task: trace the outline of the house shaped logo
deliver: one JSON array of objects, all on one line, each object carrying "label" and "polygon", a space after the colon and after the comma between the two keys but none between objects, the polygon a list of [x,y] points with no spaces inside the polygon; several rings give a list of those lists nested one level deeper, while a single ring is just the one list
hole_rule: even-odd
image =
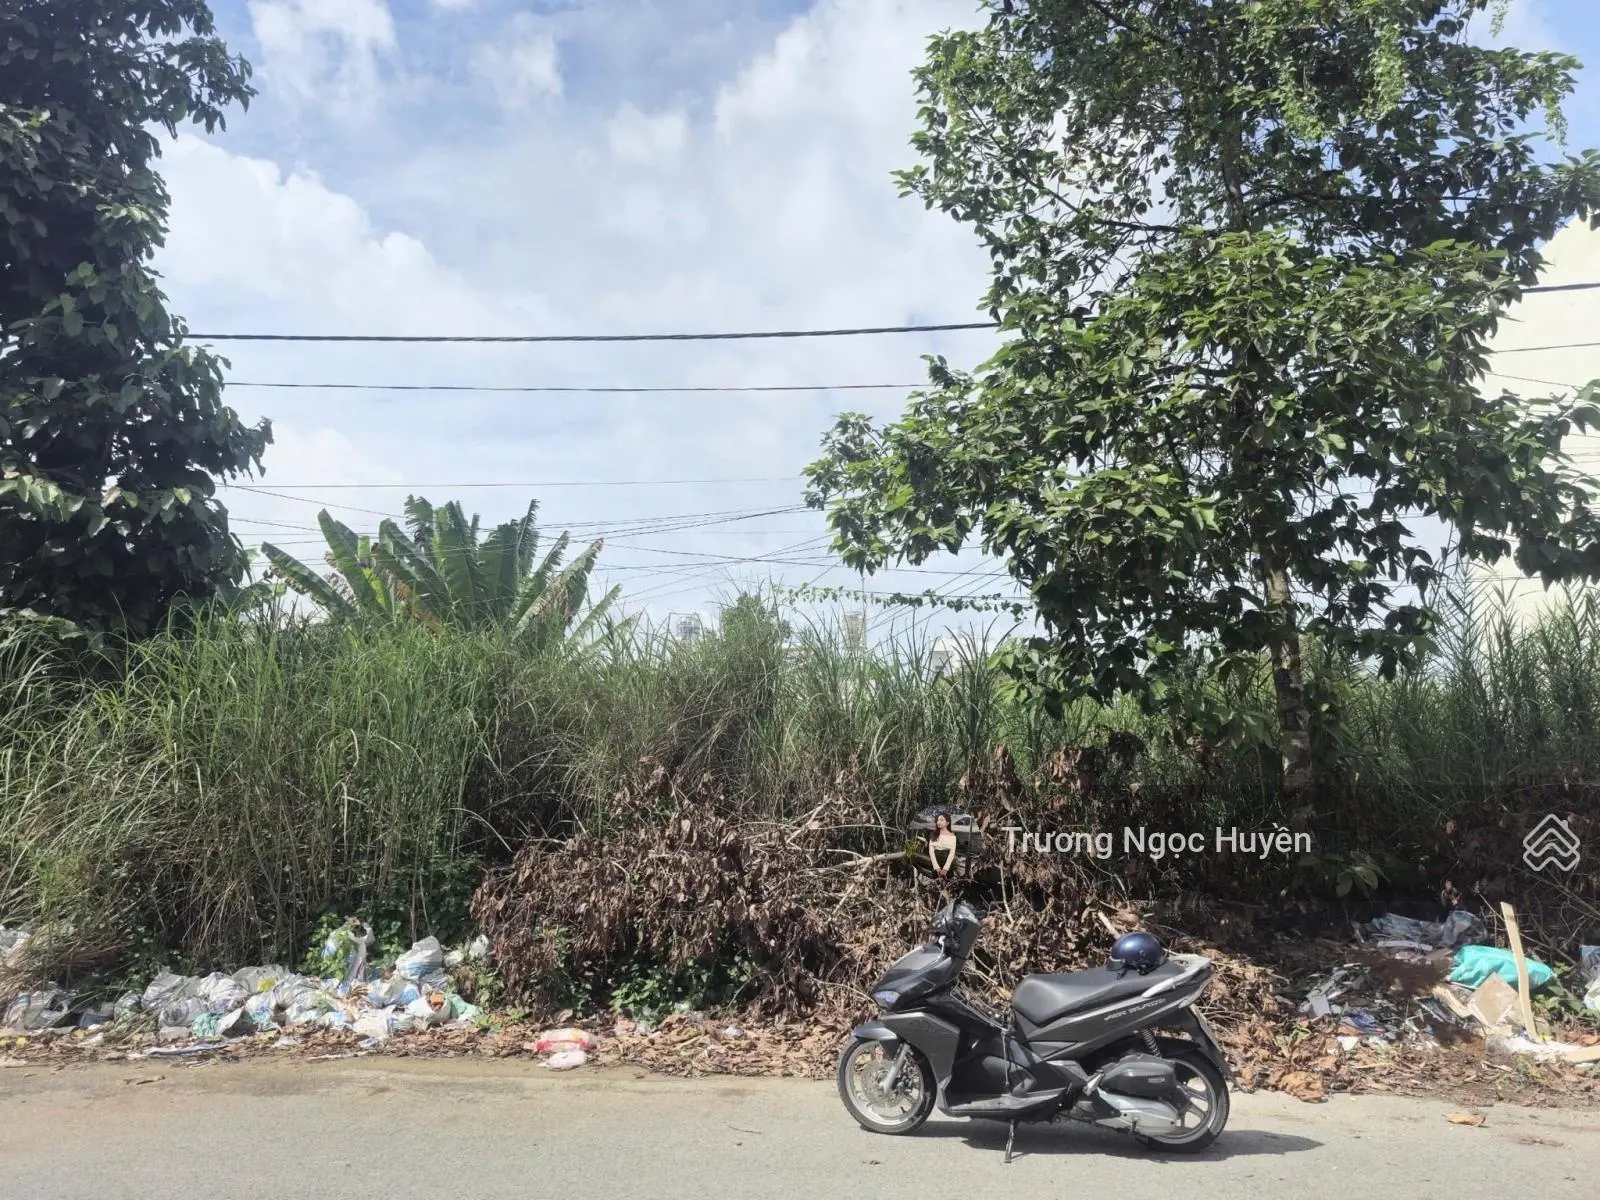
[{"label": "house shaped logo", "polygon": [[1580,859],[1580,842],[1570,825],[1563,819],[1552,814],[1547,816],[1524,838],[1524,861],[1536,872],[1553,865],[1566,873],[1575,869]]}]

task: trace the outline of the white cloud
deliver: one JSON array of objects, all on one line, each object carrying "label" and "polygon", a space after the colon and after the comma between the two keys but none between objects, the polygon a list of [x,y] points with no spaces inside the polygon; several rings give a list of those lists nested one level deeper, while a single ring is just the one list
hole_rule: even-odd
[{"label": "white cloud", "polygon": [[206,309],[261,310],[268,307],[291,314],[301,328],[332,324],[362,332],[433,332],[444,313],[460,313],[468,323],[495,323],[500,317],[494,305],[456,274],[438,264],[421,240],[400,231],[381,231],[353,197],[335,192],[307,172],[284,173],[272,162],[239,156],[187,134],[167,148],[163,170],[173,194],[172,228],[163,258],[164,270]]},{"label": "white cloud", "polygon": [[563,88],[559,64],[559,52],[554,36],[534,18],[521,13],[510,22],[498,41],[481,47],[475,57],[476,73],[488,82],[504,108],[512,112],[522,111],[540,99],[559,96]]},{"label": "white cloud", "polygon": [[249,7],[253,30],[261,48],[263,80],[290,99],[330,103],[349,113],[361,114],[371,111],[380,99],[380,61],[397,50],[396,28],[386,0],[250,0]]},{"label": "white cloud", "polygon": [[[974,20],[970,0],[823,0],[755,54],[722,62],[714,79],[683,95],[642,102],[623,79],[584,78],[564,105],[524,104],[502,121],[438,131],[386,109],[393,135],[319,147],[321,176],[183,138],[165,165],[174,200],[172,234],[161,263],[175,307],[197,330],[512,333],[774,328],[970,319],[988,281],[988,261],[967,229],[898,195],[889,172],[911,163],[915,105],[909,75],[933,30]],[[502,521],[538,495],[546,527],[612,533],[602,564],[633,602],[678,611],[707,604],[733,574],[850,587],[858,581],[823,554],[821,517],[809,512],[667,531],[627,533],[626,524],[682,514],[790,508],[800,500],[798,474],[840,408],[899,413],[903,392],[659,395],[545,395],[236,390],[229,397],[247,418],[266,413],[299,437],[268,452],[269,481],[384,483],[378,489],[296,493],[374,511],[337,513],[361,529],[399,508],[407,484]],[[994,339],[983,333],[796,341],[507,347],[226,344],[234,380],[610,386],[915,382],[925,377],[921,355],[938,350],[969,366],[988,354]],[[584,31],[524,18],[496,46],[522,101],[561,91],[554,48]],[[1006,591],[967,557],[868,582],[873,589]],[[237,514],[313,525],[316,505],[230,492]],[[613,36],[660,39],[664,53],[690,38],[672,10]],[[777,482],[565,487],[570,481],[769,479]],[[475,49],[439,17],[438,50],[470,61]],[[277,158],[293,162],[301,144],[286,125]],[[739,567],[716,556],[770,555],[783,561]],[[448,490],[432,484],[514,482],[525,487]],[[374,147],[396,146],[392,156],[351,165]],[[743,5],[725,0],[726,21],[742,20]],[[588,35],[614,35],[597,17]]]},{"label": "white cloud", "polygon": [[477,7],[479,0],[431,0],[432,7],[438,10],[446,12],[454,12],[471,11]]},{"label": "white cloud", "polygon": [[608,142],[614,156],[625,162],[648,164],[676,158],[686,147],[690,134],[689,120],[682,111],[669,111],[652,115],[643,112],[631,104],[625,103],[620,107],[607,125]]}]

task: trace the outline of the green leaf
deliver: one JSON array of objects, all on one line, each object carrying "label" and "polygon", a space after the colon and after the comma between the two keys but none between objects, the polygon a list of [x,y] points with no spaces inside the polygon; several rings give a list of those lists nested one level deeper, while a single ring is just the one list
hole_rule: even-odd
[{"label": "green leaf", "polygon": [[272,544],[263,543],[262,553],[283,576],[291,588],[315,602],[332,616],[352,621],[358,614],[356,607],[335,589],[327,580]]}]

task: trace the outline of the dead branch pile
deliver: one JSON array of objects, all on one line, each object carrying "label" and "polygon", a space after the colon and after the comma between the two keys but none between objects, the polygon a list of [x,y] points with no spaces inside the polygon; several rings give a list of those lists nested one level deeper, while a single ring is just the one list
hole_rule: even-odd
[{"label": "dead branch pile", "polygon": [[[1390,1075],[1399,1091],[1440,1070],[1466,1080],[1480,1066],[1451,1059],[1363,1062],[1361,1053],[1340,1052],[1332,1028],[1309,1027],[1297,1011],[1304,991],[1290,976],[1342,950],[1274,936],[1261,921],[1268,913],[1176,891],[1168,877],[1113,872],[1091,858],[1056,854],[984,855],[973,874],[941,884],[896,829],[882,827],[862,805],[852,804],[844,777],[813,811],[789,823],[742,821],[709,776],[687,785],[659,766],[616,797],[610,832],[581,832],[564,842],[531,844],[483,884],[474,900],[474,916],[491,941],[508,1000],[548,1013],[565,1006],[556,983],[591,980],[596,1001],[640,959],[666,968],[743,961],[753,973],[739,1000],[748,1037],[723,1039],[714,1020],[617,1035],[601,1058],[684,1072],[827,1074],[844,1031],[872,1010],[868,990],[887,965],[921,940],[932,912],[947,899],[964,895],[984,914],[984,930],[963,982],[976,997],[998,1007],[1025,973],[1077,969],[1102,961],[1115,935],[1135,927],[1155,930],[1172,950],[1205,953],[1217,964],[1214,982],[1204,1004],[1243,1086],[1284,1090],[1309,1100],[1334,1090],[1370,1089]],[[1004,813],[1003,822],[1045,827],[1062,794],[1093,792],[1095,763],[1056,761],[1054,787],[1020,788],[1004,751],[962,781],[978,812]],[[1160,896],[1159,902],[1134,904],[1131,895]],[[1107,819],[1137,817],[1126,808]]]},{"label": "dead branch pile", "polygon": [[659,766],[643,785],[616,797],[614,833],[580,833],[558,846],[528,845],[506,870],[487,880],[474,899],[474,917],[491,939],[508,998],[538,1003],[555,977],[609,980],[642,956],[667,968],[707,962],[743,962],[753,971],[754,1007],[764,1015],[798,1016],[860,1005],[863,962],[885,963],[903,951],[926,916],[911,891],[887,878],[886,862],[904,854],[866,855],[836,845],[820,810],[796,825],[735,823],[709,777],[685,790]]}]

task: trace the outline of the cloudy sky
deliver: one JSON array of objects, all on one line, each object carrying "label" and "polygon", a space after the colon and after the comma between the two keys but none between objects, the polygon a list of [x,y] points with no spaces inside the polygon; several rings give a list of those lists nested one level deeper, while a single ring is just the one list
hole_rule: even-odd
[{"label": "cloudy sky", "polygon": [[[160,261],[173,306],[196,332],[471,334],[614,333],[866,326],[977,320],[987,261],[967,230],[897,194],[889,172],[913,163],[914,97],[908,75],[932,32],[976,21],[974,0],[212,0],[226,39],[255,66],[260,98],[213,138],[186,135],[167,147],[164,170],[173,198],[170,239]],[[225,492],[247,545],[267,538],[316,562],[319,506],[366,531],[414,491],[502,521],[538,498],[545,529],[606,536],[605,579],[623,584],[629,609],[710,615],[737,580],[859,586],[827,556],[821,516],[799,510],[799,475],[837,411],[899,412],[901,389],[761,394],[530,394],[258,387],[261,383],[614,388],[917,383],[929,352],[972,366],[993,349],[992,334],[978,333],[657,345],[393,346],[227,343],[233,404],[245,417],[270,416],[276,434],[258,490]],[[1520,0],[1505,37],[1600,60],[1585,0]],[[869,588],[984,593],[1009,589],[992,564],[967,556],[872,580]],[[1529,320],[1504,332],[1506,346],[1582,339],[1593,300],[1585,293],[1529,299]],[[1512,373],[1567,383],[1600,375],[1593,352],[1517,354]],[[1553,279],[1600,279],[1600,240],[1576,231],[1553,250]],[[1570,111],[1574,145],[1600,144],[1600,99],[1588,73]]]}]

